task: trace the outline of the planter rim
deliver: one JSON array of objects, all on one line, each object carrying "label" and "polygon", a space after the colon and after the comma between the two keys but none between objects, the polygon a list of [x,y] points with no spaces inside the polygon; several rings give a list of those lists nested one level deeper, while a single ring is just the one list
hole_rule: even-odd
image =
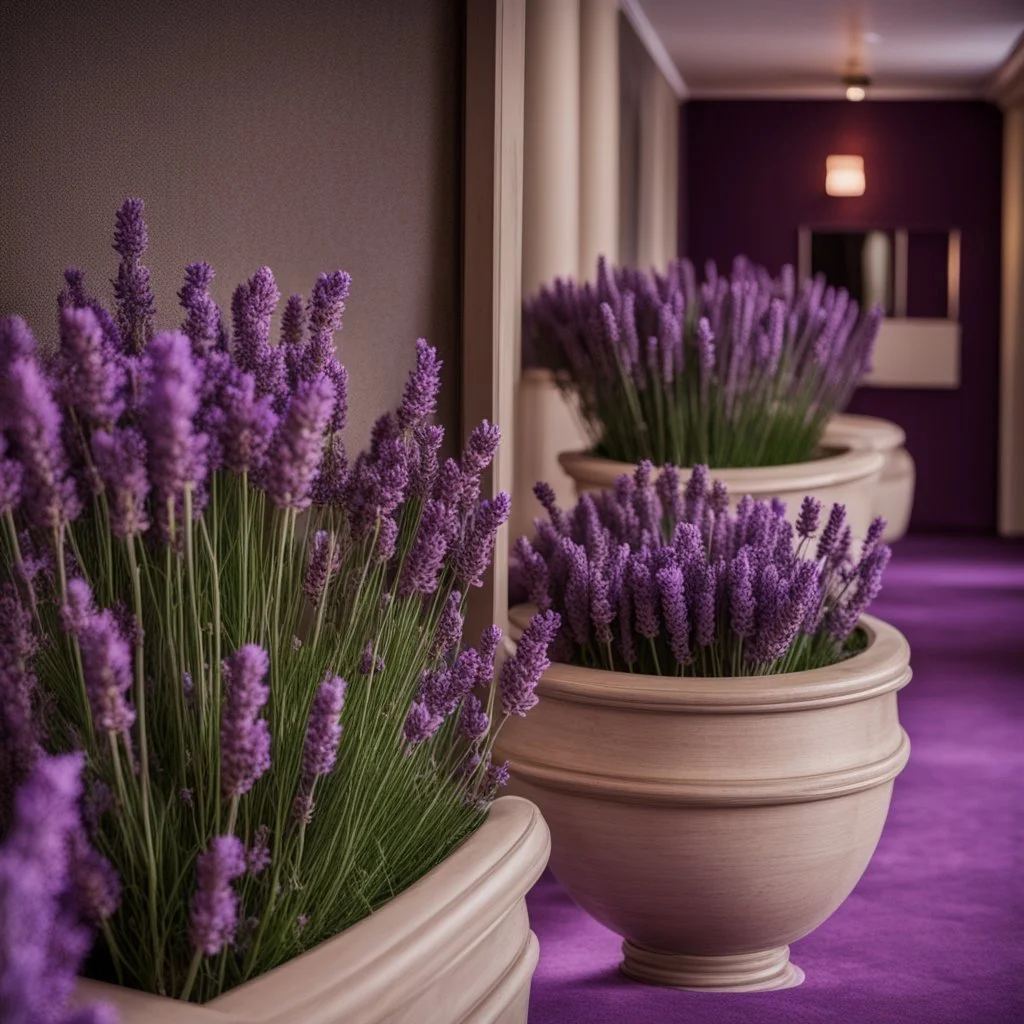
[{"label": "planter rim", "polygon": [[[561,701],[641,711],[688,714],[757,714],[829,707],[861,701],[904,687],[912,678],[909,643],[899,630],[875,616],[863,615],[859,625],[868,635],[867,649],[837,664],[807,671],[761,676],[693,677],[665,677],[594,669],[563,663],[551,663],[536,689],[541,696]],[[535,609],[529,605],[519,605],[509,611],[510,622],[520,633]]]},{"label": "planter rim", "polygon": [[[738,497],[748,493],[755,497],[805,489],[809,492],[814,489],[853,482],[870,477],[884,469],[885,457],[882,453],[869,448],[856,449],[846,443],[828,447],[829,454],[805,462],[763,467],[710,468],[711,477],[724,481],[733,496]],[[586,451],[560,452],[558,459],[561,466],[572,478],[585,484],[610,487],[620,475],[634,472],[635,464],[603,458]],[[688,478],[689,470],[679,468],[683,479]]]},{"label": "planter rim", "polygon": [[866,446],[874,450],[886,452],[903,446],[907,440],[904,429],[894,422],[882,418],[852,413],[839,413],[832,416],[826,425],[822,442],[826,444],[845,444]]},{"label": "planter rim", "polygon": [[339,1019],[366,1021],[382,1019],[402,1008],[409,995],[425,987],[451,960],[452,947],[466,947],[513,909],[544,870],[550,847],[550,834],[538,807],[521,797],[507,796],[496,799],[482,825],[440,864],[373,914],[300,956],[201,1005],[183,1003],[87,980],[79,984],[77,999],[119,1001],[123,992],[126,1007],[146,999],[147,1021],[202,1020],[256,1024],[265,1020],[300,1020],[308,1024],[324,1024]]}]

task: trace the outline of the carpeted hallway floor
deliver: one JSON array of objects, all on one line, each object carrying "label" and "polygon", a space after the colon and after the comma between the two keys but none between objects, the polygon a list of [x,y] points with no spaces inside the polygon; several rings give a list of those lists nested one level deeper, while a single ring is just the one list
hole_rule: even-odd
[{"label": "carpeted hallway floor", "polygon": [[530,1024],[817,1024],[996,1024],[1024,1022],[1024,545],[995,541],[910,538],[898,544],[875,612],[901,629],[911,642],[914,679],[901,695],[901,717],[914,745],[909,765],[897,783],[887,826],[872,863],[853,896],[818,931],[793,946],[793,960],[807,972],[804,986],[779,993],[714,995],[661,989],[629,981],[618,974],[619,939],[577,910],[550,875],[545,875],[530,896],[530,912],[541,946],[541,960],[533,985]]}]

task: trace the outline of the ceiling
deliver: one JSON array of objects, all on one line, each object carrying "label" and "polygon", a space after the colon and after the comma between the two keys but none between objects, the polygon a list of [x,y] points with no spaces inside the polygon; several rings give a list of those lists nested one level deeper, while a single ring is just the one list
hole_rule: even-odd
[{"label": "ceiling", "polygon": [[681,74],[690,96],[840,96],[839,80],[852,61],[872,78],[872,96],[981,95],[1024,31],[1024,0],[772,0],[631,0],[628,6],[640,8],[668,56]]}]

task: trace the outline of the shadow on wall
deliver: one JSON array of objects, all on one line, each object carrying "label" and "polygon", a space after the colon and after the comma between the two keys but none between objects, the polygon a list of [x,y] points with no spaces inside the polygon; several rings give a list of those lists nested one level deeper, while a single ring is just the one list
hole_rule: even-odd
[{"label": "shadow on wall", "polygon": [[[855,395],[849,411],[884,417],[902,425],[919,474],[911,528],[916,531],[995,533],[996,524],[1001,224],[1002,116],[997,107],[978,101],[861,102],[801,101],[695,101],[683,106],[686,166],[681,175],[681,204],[687,211],[688,254],[699,264],[710,257],[725,265],[739,252],[772,269],[797,260],[797,233],[800,225],[856,229],[904,227],[922,231],[958,228],[962,231],[961,302],[961,386],[953,391],[863,388]],[[825,157],[834,153],[863,154],[867,186],[862,198],[833,198],[824,194]]]}]

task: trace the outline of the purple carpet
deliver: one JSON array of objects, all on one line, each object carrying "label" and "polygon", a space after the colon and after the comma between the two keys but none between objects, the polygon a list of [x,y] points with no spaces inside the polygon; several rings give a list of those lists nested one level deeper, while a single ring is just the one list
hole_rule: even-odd
[{"label": "purple carpet", "polygon": [[619,939],[576,908],[550,875],[545,874],[530,896],[530,912],[542,949],[531,1000],[530,1024],[802,1024],[816,1021],[849,1024],[998,1024],[1024,1021],[1024,566],[1024,545],[995,541],[910,538],[897,544],[883,593],[873,609],[904,632],[911,643],[914,679],[900,695],[901,717],[913,745],[909,766],[897,781],[887,825],[874,858],[858,888],[829,921],[792,947],[793,960],[807,972],[803,987],[775,993],[715,995],[663,989],[630,981],[618,974]]}]

